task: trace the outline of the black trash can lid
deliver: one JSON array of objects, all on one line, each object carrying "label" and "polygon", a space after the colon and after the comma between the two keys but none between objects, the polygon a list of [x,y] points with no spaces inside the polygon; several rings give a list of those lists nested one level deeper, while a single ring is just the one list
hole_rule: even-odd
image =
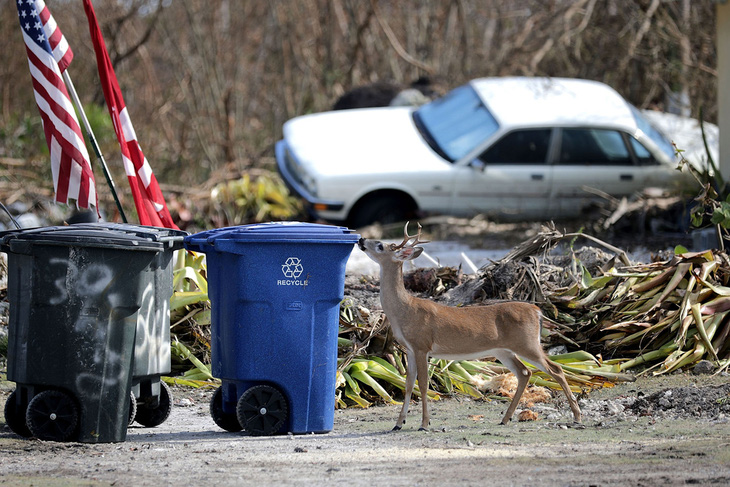
[{"label": "black trash can lid", "polygon": [[271,222],[222,228],[205,231],[185,237],[185,246],[190,249],[197,250],[206,246],[214,246],[216,241],[221,240],[240,242],[263,243],[294,243],[353,244],[357,242],[360,236],[348,228],[340,226],[297,222]]},{"label": "black trash can lid", "polygon": [[154,227],[141,227],[124,224],[98,223],[86,223],[63,226],[54,226],[25,229],[13,230],[0,233],[0,250],[6,252],[27,253],[32,245],[51,245],[56,246],[106,248],[128,250],[151,251],[162,251],[177,245],[180,249],[184,236],[188,233],[167,229],[160,231]]},{"label": "black trash can lid", "polygon": [[146,226],[123,223],[96,222],[94,223],[88,223],[74,224],[73,227],[80,228],[98,229],[101,228],[108,229],[114,232],[124,232],[138,237],[141,239],[147,239],[162,243],[169,249],[176,250],[183,248],[184,237],[188,236],[188,232],[176,229],[172,229],[161,227]]}]

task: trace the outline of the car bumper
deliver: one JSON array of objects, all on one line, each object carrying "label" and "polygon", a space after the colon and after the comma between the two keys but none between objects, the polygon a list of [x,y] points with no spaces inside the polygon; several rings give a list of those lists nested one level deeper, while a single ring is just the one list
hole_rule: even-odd
[{"label": "car bumper", "polygon": [[279,140],[275,146],[275,156],[278,170],[282,178],[289,190],[299,196],[306,204],[308,210],[313,217],[334,220],[343,220],[346,215],[342,215],[345,204],[341,201],[336,201],[319,198],[311,194],[299,179],[291,168],[290,164],[295,164],[294,157],[288,149],[284,140]]}]

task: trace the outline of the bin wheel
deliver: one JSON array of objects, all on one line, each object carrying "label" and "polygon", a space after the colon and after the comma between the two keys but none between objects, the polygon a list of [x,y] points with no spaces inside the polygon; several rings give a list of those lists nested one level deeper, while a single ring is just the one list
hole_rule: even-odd
[{"label": "bin wheel", "polygon": [[137,413],[138,408],[137,405],[136,398],[133,392],[130,392],[130,400],[129,411],[128,426],[130,426],[134,423]]},{"label": "bin wheel", "polygon": [[160,382],[160,391],[159,400],[157,406],[149,406],[143,402],[137,409],[136,416],[136,421],[140,424],[146,427],[155,427],[163,423],[170,415],[172,408],[172,394],[168,385],[164,382]]},{"label": "bin wheel", "polygon": [[220,387],[216,389],[210,403],[210,413],[215,423],[224,430],[231,432],[238,432],[242,430],[242,427],[237,418],[237,415],[232,413],[226,413],[223,409],[223,393]]},{"label": "bin wheel", "polygon": [[28,405],[24,400],[21,404],[17,404],[18,398],[17,390],[11,393],[6,402],[4,410],[5,421],[12,431],[21,436],[30,438],[31,434],[26,422],[26,413]]},{"label": "bin wheel", "polygon": [[67,441],[73,438],[79,422],[79,410],[73,398],[66,393],[58,390],[47,390],[36,395],[29,403],[26,414],[26,423],[32,435],[40,440]]},{"label": "bin wheel", "polygon": [[272,435],[278,433],[288,416],[288,409],[287,400],[279,390],[269,385],[258,385],[246,390],[239,400],[236,409],[237,418],[246,433],[253,436]]}]

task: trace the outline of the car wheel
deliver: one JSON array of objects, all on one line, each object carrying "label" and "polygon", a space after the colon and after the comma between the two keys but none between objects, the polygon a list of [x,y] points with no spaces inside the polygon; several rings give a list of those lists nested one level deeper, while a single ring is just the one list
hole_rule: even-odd
[{"label": "car wheel", "polygon": [[350,214],[349,225],[355,228],[363,227],[376,222],[383,224],[388,224],[402,222],[412,218],[416,215],[417,208],[415,204],[409,197],[391,194],[382,195],[374,194],[363,199],[357,204]]}]

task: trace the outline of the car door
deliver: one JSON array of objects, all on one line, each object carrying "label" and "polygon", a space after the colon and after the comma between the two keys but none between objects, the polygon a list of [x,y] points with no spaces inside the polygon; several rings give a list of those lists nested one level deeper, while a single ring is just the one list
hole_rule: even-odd
[{"label": "car door", "polygon": [[555,217],[574,217],[580,215],[582,210],[598,202],[606,202],[603,193],[616,197],[628,196],[645,188],[650,177],[651,165],[643,164],[635,154],[635,150],[642,146],[638,143],[636,148],[632,147],[628,135],[616,130],[599,128],[556,128],[558,142],[553,163],[553,186],[552,197]]},{"label": "car door", "polygon": [[492,144],[475,160],[470,165],[458,166],[453,190],[452,211],[456,214],[474,214],[479,213],[507,218],[544,218],[548,212],[548,202],[553,169],[547,164],[552,132],[551,128],[536,128],[511,131]]}]

